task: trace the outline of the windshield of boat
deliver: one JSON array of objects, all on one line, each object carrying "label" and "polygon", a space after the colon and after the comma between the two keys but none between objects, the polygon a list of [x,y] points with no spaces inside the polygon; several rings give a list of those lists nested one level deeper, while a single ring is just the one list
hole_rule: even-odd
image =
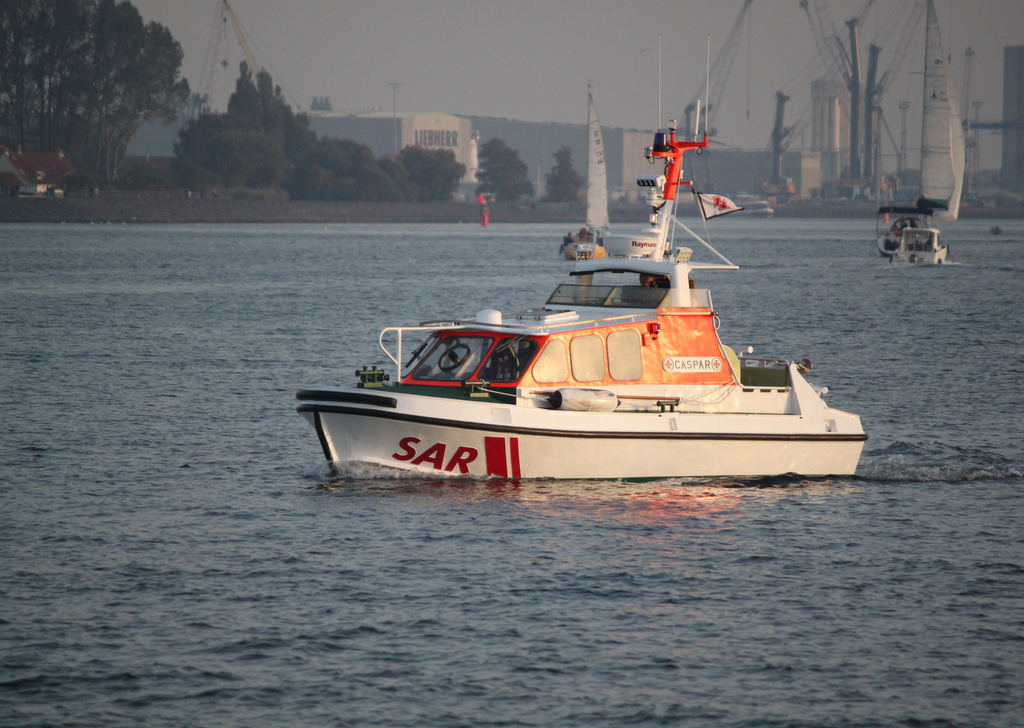
[{"label": "windshield of boat", "polygon": [[536,354],[538,349],[538,342],[522,335],[501,340],[496,346],[480,370],[479,379],[489,382],[504,383],[510,383],[518,381],[523,375]]},{"label": "windshield of boat", "polygon": [[670,291],[666,288],[650,288],[637,285],[594,285],[560,284],[545,303],[553,305],[585,306],[619,308],[659,308]]},{"label": "windshield of boat", "polygon": [[457,335],[440,338],[416,367],[411,375],[413,379],[433,381],[464,381],[471,376],[494,341],[493,337],[480,336]]},{"label": "windshield of boat", "polygon": [[905,248],[912,251],[926,251],[934,249],[938,249],[937,233],[932,229],[924,228],[922,229],[908,229],[903,231],[903,237]]}]

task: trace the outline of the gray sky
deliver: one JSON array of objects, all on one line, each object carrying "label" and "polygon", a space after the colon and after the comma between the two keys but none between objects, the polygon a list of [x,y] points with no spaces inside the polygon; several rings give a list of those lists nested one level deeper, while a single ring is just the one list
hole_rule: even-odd
[{"label": "gray sky", "polygon": [[[590,81],[603,126],[653,128],[658,125],[658,46],[661,42],[662,122],[677,116],[703,80],[708,33],[713,59],[738,14],[744,0],[418,0],[230,0],[260,61],[267,66],[294,104],[306,110],[313,96],[329,96],[336,112],[392,107],[392,82],[397,82],[398,111],[437,111],[528,120],[585,123],[587,86]],[[807,84],[800,81],[822,71],[806,15],[796,0],[754,0],[749,11],[749,32],[743,35],[715,123],[720,141],[745,148],[764,149],[774,118],[774,93],[783,88],[792,98],[787,108],[787,124],[797,118],[809,99]],[[1003,45],[1024,45],[1024,0],[936,0],[945,51],[952,56],[957,93],[963,95],[964,50],[974,46],[971,100],[982,100],[981,119],[1001,118]],[[200,87],[218,0],[133,0],[145,19],[164,23],[185,49],[183,73],[195,91]],[[899,100],[909,100],[908,147],[919,144],[924,27],[920,23],[900,74],[891,85],[883,104],[891,133],[900,139]],[[903,21],[893,22],[894,13],[911,0],[877,0],[862,29],[862,46],[874,41],[882,46],[881,69],[889,65]],[[213,95],[214,109],[225,109],[243,55],[230,28],[219,55],[231,64],[218,72]],[[831,0],[828,4],[837,30],[846,38],[845,20],[858,14],[864,0]],[[990,132],[981,132],[982,167],[998,168],[999,139]]]}]

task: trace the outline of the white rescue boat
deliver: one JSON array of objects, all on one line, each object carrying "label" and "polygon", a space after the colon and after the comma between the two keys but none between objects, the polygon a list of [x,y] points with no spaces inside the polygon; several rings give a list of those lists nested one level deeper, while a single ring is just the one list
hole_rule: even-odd
[{"label": "white rescue boat", "polygon": [[[541,307],[507,314],[487,308],[470,319],[384,329],[379,343],[396,368],[394,377],[375,367],[357,372],[361,381],[353,386],[314,387],[298,391],[298,411],[313,424],[327,460],[336,465],[356,462],[442,475],[503,478],[640,479],[679,477],[853,474],[866,438],[858,416],[829,407],[821,396],[828,391],[805,380],[811,363],[737,354],[717,336],[718,315],[708,290],[693,287],[691,271],[734,270],[738,268],[712,249],[718,262],[696,262],[689,248],[675,245],[670,234],[683,225],[673,214],[681,181],[683,152],[707,147],[707,140],[677,140],[673,122],[669,131],[657,133],[647,159],[664,164],[664,173],[637,179],[652,209],[650,226],[637,236],[605,236],[606,258],[575,261],[571,282],[559,285]],[[408,339],[427,336],[410,357]]]}]

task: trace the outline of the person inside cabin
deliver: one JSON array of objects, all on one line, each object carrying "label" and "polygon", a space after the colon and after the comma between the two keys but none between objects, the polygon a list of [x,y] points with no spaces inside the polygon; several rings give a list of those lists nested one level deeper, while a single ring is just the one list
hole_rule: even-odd
[{"label": "person inside cabin", "polygon": [[584,225],[580,230],[578,234],[578,239],[581,241],[589,241],[590,237],[588,229]]},{"label": "person inside cabin", "polygon": [[647,288],[669,288],[670,286],[669,276],[653,274],[640,274],[640,286]]}]

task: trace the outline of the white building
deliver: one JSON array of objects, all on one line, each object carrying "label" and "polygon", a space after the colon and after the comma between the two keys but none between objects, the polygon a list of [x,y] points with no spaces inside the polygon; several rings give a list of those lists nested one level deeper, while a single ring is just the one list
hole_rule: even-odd
[{"label": "white building", "polygon": [[417,146],[429,149],[449,149],[455,153],[456,161],[466,166],[466,174],[462,180],[464,184],[475,183],[477,167],[475,147],[470,119],[440,112],[410,113],[393,114],[385,111],[373,111],[354,115],[336,112],[316,111],[310,114],[311,126],[318,135],[354,140],[366,144],[377,157],[395,153],[408,146]]}]

